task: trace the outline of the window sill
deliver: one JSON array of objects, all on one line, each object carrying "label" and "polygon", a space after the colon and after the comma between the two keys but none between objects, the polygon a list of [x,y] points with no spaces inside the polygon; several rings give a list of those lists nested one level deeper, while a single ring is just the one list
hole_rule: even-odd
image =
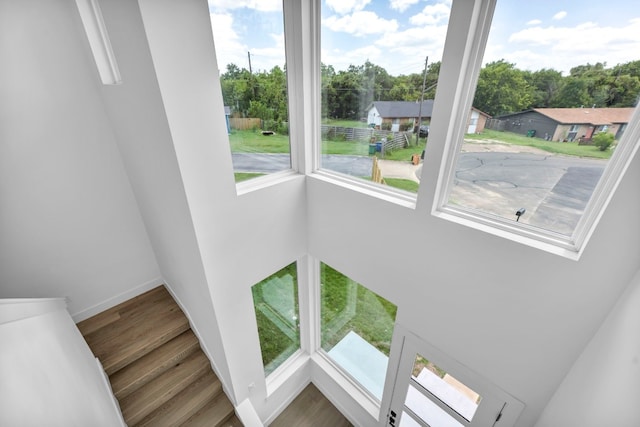
[{"label": "window sill", "polygon": [[295,171],[290,169],[285,171],[278,172],[240,182],[236,184],[236,194],[239,196],[282,183],[298,179],[302,179],[305,177]]},{"label": "window sill", "polygon": [[319,169],[308,175],[309,178],[318,180],[329,183],[379,199],[388,202],[410,209],[415,209],[417,199],[417,195],[405,191],[363,180],[346,175],[323,169]]},{"label": "window sill", "polygon": [[358,384],[333,363],[324,352],[321,350],[314,353],[310,358],[316,365],[320,369],[325,373],[340,387],[374,419],[379,420],[381,405],[377,401]]},{"label": "window sill", "polygon": [[582,250],[571,241],[570,237],[552,233],[546,233],[542,230],[523,224],[510,224],[506,221],[498,218],[494,219],[486,215],[481,215],[469,210],[465,210],[448,206],[436,208],[431,212],[433,216],[462,225],[534,248],[567,258],[575,261],[579,260]]},{"label": "window sill", "polygon": [[309,355],[301,350],[299,350],[290,357],[266,378],[266,385],[267,397],[271,396],[274,393],[299,370],[303,368],[308,362],[310,358]]}]

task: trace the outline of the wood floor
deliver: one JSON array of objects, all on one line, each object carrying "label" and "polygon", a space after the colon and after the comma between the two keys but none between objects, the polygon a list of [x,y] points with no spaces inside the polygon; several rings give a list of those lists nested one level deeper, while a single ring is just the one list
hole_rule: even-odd
[{"label": "wood floor", "polygon": [[348,427],[353,426],[349,422],[320,392],[312,383],[306,387],[286,409],[270,424],[270,427]]},{"label": "wood floor", "polygon": [[191,330],[187,319],[166,289],[161,286],[81,322],[77,325],[94,354],[101,362],[110,380],[114,394],[118,399],[123,416],[130,427],[137,426],[193,426],[237,427],[242,425],[235,415],[233,406],[223,391],[219,380],[212,370],[208,359],[201,349],[198,340]]}]

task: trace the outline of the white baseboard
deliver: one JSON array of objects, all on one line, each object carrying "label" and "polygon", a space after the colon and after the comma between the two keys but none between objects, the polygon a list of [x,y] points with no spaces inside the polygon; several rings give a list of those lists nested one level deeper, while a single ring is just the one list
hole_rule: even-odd
[{"label": "white baseboard", "polygon": [[93,316],[114,306],[135,297],[164,283],[162,277],[158,277],[154,279],[132,288],[127,291],[110,298],[93,306],[76,313],[72,313],[72,319],[77,323],[88,318]]}]

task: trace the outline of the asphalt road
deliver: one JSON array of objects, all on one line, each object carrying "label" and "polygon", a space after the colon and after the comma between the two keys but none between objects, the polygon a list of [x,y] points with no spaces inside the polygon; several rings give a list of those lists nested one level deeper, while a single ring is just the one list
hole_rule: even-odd
[{"label": "asphalt road", "polygon": [[473,152],[461,153],[450,198],[450,203],[462,205],[507,218],[516,219],[515,212],[521,208],[527,209],[519,221],[566,235],[571,234],[585,209],[587,203],[606,166],[606,160],[574,158],[576,157],[520,153]]},{"label": "asphalt road", "polygon": [[[289,154],[240,153],[233,153],[232,159],[235,172],[247,172],[270,173],[286,170],[290,168]],[[372,158],[360,156],[332,155],[322,155],[322,162],[323,168],[358,177],[367,177],[371,176],[372,164]]]},{"label": "asphalt road", "polygon": [[[580,218],[593,191],[603,172],[606,162],[602,160],[540,154],[497,152],[461,152],[449,203],[476,209],[502,217],[515,220],[515,212],[521,208],[527,209],[519,221],[566,235],[571,234]],[[252,172],[271,173],[289,168],[289,156],[285,154],[270,154],[236,153],[233,157],[234,170],[238,172]],[[335,155],[323,155],[322,162],[324,168],[359,177],[367,177],[371,175],[372,159],[368,157]]]}]

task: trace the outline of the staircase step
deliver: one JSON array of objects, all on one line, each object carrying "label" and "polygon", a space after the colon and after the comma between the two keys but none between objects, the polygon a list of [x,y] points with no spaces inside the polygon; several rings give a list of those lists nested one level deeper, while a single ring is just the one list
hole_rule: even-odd
[{"label": "staircase step", "polygon": [[126,397],[120,400],[120,407],[123,415],[128,425],[135,425],[156,409],[163,405],[208,371],[212,370],[208,359],[202,351],[196,351],[184,360],[162,374]]},{"label": "staircase step", "polygon": [[126,314],[150,299],[154,299],[154,297],[163,295],[167,291],[163,286],[159,286],[133,298],[95,315],[76,324],[84,337],[111,323],[120,319],[122,313]]},{"label": "staircase step", "polygon": [[167,291],[162,287],[153,290],[146,294],[146,298],[142,299],[135,298],[137,304],[128,304],[119,312],[120,318],[86,335],[85,339],[95,356],[99,358],[106,372],[110,375],[144,355],[174,338],[190,328],[188,320]]},{"label": "staircase step", "polygon": [[170,400],[143,419],[135,426],[156,427],[171,427],[179,425],[183,423],[202,408],[209,402],[217,396],[222,396],[226,399],[225,393],[221,393],[222,389],[220,382],[213,372],[210,370]]},{"label": "staircase step", "polygon": [[240,420],[239,420],[235,414],[231,417],[231,418],[227,420],[218,427],[244,427],[244,426]]},{"label": "staircase step", "polygon": [[113,392],[117,399],[121,400],[133,392],[159,376],[166,371],[180,362],[200,348],[197,338],[190,329],[187,331],[123,368],[113,374],[110,378]]},{"label": "staircase step", "polygon": [[232,404],[224,393],[221,393],[210,401],[201,409],[185,422],[181,427],[220,427],[230,425],[225,423],[235,416],[234,408]]}]

